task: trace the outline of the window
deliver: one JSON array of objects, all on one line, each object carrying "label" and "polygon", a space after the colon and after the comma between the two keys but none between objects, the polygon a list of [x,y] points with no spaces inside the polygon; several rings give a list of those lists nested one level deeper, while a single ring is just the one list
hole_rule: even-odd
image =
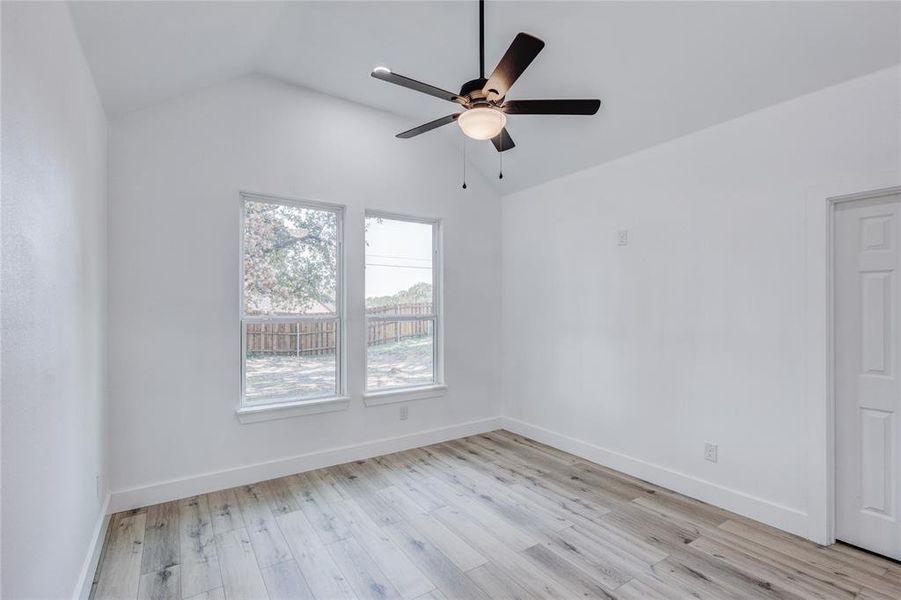
[{"label": "window", "polygon": [[341,250],[343,208],[244,194],[242,220],[242,274],[241,309],[242,353],[242,408],[254,407],[334,397],[343,394],[342,359],[343,329],[342,266]]},{"label": "window", "polygon": [[367,213],[365,221],[365,302],[367,329],[366,392],[378,392],[436,385],[442,383],[440,325],[440,284],[439,225],[436,221]]}]

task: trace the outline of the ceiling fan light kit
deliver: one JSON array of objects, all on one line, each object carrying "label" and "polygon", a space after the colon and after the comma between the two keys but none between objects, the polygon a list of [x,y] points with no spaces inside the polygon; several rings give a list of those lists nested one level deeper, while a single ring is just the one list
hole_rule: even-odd
[{"label": "ceiling fan light kit", "polygon": [[479,18],[480,48],[479,59],[480,77],[463,84],[458,94],[394,73],[388,67],[380,66],[372,70],[371,77],[449,101],[462,106],[464,111],[460,113],[454,113],[400,133],[396,137],[404,139],[411,138],[455,121],[466,136],[478,140],[491,140],[498,152],[504,152],[516,147],[506,128],[507,115],[526,115],[530,114],[553,115],[595,115],[602,101],[595,99],[514,100],[507,101],[506,96],[510,88],[546,45],[542,40],[526,33],[518,33],[488,79],[484,75],[484,0],[479,0]]},{"label": "ceiling fan light kit", "polygon": [[505,126],[507,121],[506,115],[502,112],[492,107],[475,107],[460,114],[457,120],[457,122],[464,134],[473,139],[478,140],[488,140],[498,136]]}]

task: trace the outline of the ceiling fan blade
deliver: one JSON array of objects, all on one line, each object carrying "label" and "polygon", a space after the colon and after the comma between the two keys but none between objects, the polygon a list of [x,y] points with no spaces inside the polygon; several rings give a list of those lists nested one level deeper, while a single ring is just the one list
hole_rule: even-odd
[{"label": "ceiling fan blade", "polygon": [[487,94],[493,94],[493,100],[505,96],[510,88],[536,57],[545,45],[544,41],[523,32],[517,34],[510,46],[483,87],[483,91]]},{"label": "ceiling fan blade", "polygon": [[432,130],[455,121],[459,117],[459,113],[455,113],[432,121],[403,132],[396,135],[397,138],[407,139]]},{"label": "ceiling fan blade", "polygon": [[436,87],[392,72],[388,69],[383,67],[378,67],[372,71],[371,76],[378,79],[442,99],[460,104],[464,104],[465,100],[456,94]]},{"label": "ceiling fan blade", "polygon": [[498,135],[491,139],[491,140],[498,152],[504,152],[515,147],[515,143],[513,141],[506,128],[504,128]]},{"label": "ceiling fan blade", "polygon": [[602,101],[595,99],[554,99],[550,100],[512,100],[504,103],[501,108],[506,114],[568,115],[594,115],[599,109]]}]

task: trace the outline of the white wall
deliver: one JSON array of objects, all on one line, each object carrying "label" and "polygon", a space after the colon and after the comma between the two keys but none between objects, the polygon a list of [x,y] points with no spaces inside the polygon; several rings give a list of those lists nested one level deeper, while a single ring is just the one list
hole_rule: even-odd
[{"label": "white wall", "polygon": [[[899,69],[884,71],[775,106],[677,140],[503,199],[503,392],[510,426],[592,456],[613,466],[805,535],[806,531],[808,408],[805,398],[806,353],[805,206],[807,190],[843,177],[878,177],[899,168]],[[719,444],[719,463],[705,462],[702,449],[707,441]],[[629,245],[617,246],[617,230],[629,231]]]},{"label": "white wall", "polygon": [[[471,174],[467,191],[460,190],[461,155],[437,136],[402,142],[393,136],[411,123],[375,110],[263,78],[249,76],[113,120],[110,137],[110,384],[113,488],[115,492],[483,419],[499,415],[500,205],[486,182]],[[234,415],[239,393],[238,218],[240,189],[347,205],[346,229],[350,410],[249,424],[240,424]],[[366,207],[442,218],[445,247],[446,375],[449,390],[446,398],[412,402],[408,421],[399,421],[397,405],[366,408],[362,404],[363,214]],[[119,495],[116,508],[190,489],[190,484]],[[234,476],[239,479],[274,471],[253,469]],[[207,478],[209,485],[237,479]]]},{"label": "white wall", "polygon": [[2,3],[2,374],[2,598],[71,598],[78,582],[102,511],[102,499],[95,489],[95,477],[104,473],[104,447],[106,194],[107,122],[64,3]]}]

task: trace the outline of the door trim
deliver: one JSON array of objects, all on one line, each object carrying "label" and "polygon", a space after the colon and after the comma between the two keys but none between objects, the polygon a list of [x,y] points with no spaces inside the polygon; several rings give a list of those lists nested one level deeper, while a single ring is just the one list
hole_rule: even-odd
[{"label": "door trim", "polygon": [[834,385],[834,221],[836,206],[844,203],[876,199],[901,193],[901,174],[893,172],[872,177],[812,188],[806,193],[806,255],[807,313],[806,317],[807,343],[806,382],[805,391],[809,417],[808,434],[808,539],[826,546],[835,543],[835,433],[834,418],[835,408]]}]

